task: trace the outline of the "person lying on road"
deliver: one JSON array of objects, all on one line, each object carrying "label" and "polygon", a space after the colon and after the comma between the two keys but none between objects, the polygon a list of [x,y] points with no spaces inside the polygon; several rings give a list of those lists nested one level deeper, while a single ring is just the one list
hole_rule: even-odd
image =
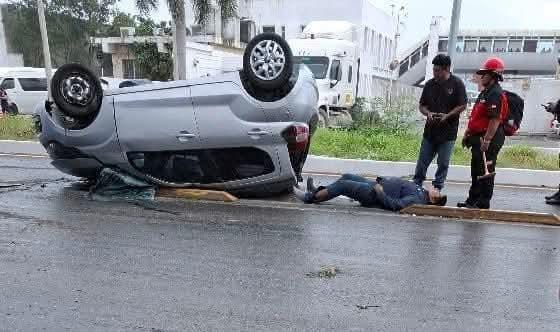
[{"label": "person lying on road", "polygon": [[404,180],[396,177],[378,177],[375,182],[353,174],[345,174],[335,182],[325,187],[323,186],[316,188],[313,183],[313,179],[309,178],[307,182],[307,192],[294,187],[294,192],[297,198],[307,204],[319,203],[327,201],[339,196],[346,196],[357,201],[364,207],[370,207],[379,208],[392,211],[399,211],[413,204],[446,206],[447,200],[447,196],[443,195],[435,188],[426,189],[411,181]]}]

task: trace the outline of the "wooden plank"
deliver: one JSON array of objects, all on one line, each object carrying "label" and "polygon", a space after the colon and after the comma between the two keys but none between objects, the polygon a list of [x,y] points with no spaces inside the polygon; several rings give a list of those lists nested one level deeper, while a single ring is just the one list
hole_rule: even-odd
[{"label": "wooden plank", "polygon": [[185,199],[200,200],[220,201],[227,202],[234,202],[238,200],[238,198],[228,193],[223,191],[205,190],[201,189],[171,188],[159,188],[156,193],[156,197],[179,198]]},{"label": "wooden plank", "polygon": [[401,210],[400,213],[421,216],[428,216],[452,218],[479,220],[486,220],[519,223],[527,223],[560,226],[560,219],[557,215],[541,213],[516,211],[494,210],[488,210],[472,209],[448,207],[443,207],[427,205],[413,205]]}]

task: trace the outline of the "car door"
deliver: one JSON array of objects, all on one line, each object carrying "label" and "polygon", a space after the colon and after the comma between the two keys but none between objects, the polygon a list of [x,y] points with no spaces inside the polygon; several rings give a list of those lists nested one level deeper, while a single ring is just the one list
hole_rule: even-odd
[{"label": "car door", "polygon": [[[281,134],[288,124],[280,122],[253,122],[244,120],[242,114],[248,112],[262,112],[257,105],[250,105],[239,101],[246,97],[238,86],[230,82],[225,82],[205,85],[192,86],[192,101],[196,111],[201,138],[201,143],[216,174],[220,175],[208,179],[206,183],[220,183],[229,182],[233,185],[244,183],[265,181],[277,177],[281,171],[278,156],[278,148],[285,147],[286,143]],[[243,112],[239,112],[239,108],[243,108]]]},{"label": "car door", "polygon": [[46,78],[36,77],[18,77],[17,80],[17,84],[19,85],[18,94],[20,113],[27,114],[32,114],[38,104],[42,102],[47,99],[47,82]]},{"label": "car door", "polygon": [[173,182],[172,170],[168,169],[169,159],[175,151],[186,151],[199,148],[201,143],[196,122],[196,116],[190,96],[190,89],[185,87],[168,88],[126,93],[115,95],[114,102],[118,137],[121,148],[127,159],[135,170],[162,181]]}]

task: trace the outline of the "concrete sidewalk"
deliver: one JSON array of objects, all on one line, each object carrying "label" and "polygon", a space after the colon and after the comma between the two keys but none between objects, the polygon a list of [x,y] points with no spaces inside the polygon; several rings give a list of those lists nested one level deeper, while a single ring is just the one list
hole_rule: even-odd
[{"label": "concrete sidewalk", "polygon": [[[415,163],[405,162],[393,162],[362,160],[344,159],[316,156],[309,156],[303,171],[310,173],[333,174],[354,173],[368,176],[383,175],[388,175],[402,177],[412,177],[415,169]],[[496,184],[533,187],[541,187],[556,188],[560,182],[560,171],[548,171],[502,168],[497,169]],[[41,156],[48,156],[45,150],[38,142],[32,141],[22,141],[0,140],[0,154],[21,154]],[[470,182],[470,168],[466,166],[451,166],[448,175],[448,181],[453,182]],[[431,165],[428,174],[428,178],[432,178],[435,175],[436,165]]]}]

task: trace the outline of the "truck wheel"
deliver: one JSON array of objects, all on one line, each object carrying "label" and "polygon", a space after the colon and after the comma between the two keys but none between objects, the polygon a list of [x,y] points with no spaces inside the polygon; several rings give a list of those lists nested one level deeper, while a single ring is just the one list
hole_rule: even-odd
[{"label": "truck wheel", "polygon": [[90,70],[83,66],[78,64],[66,64],[59,68],[54,75],[51,83],[52,97],[59,110],[65,115],[76,118],[89,118],[96,114],[99,110],[102,102],[103,92],[99,79]]},{"label": "truck wheel", "polygon": [[280,36],[274,33],[263,33],[252,39],[247,46],[243,58],[243,71],[253,87],[260,89],[269,91],[281,88],[287,84],[292,74],[293,64],[292,52],[287,42]]},{"label": "truck wheel", "polygon": [[329,120],[326,112],[324,109],[320,109],[319,112],[319,118],[318,127],[321,128],[328,128],[329,126]]}]

